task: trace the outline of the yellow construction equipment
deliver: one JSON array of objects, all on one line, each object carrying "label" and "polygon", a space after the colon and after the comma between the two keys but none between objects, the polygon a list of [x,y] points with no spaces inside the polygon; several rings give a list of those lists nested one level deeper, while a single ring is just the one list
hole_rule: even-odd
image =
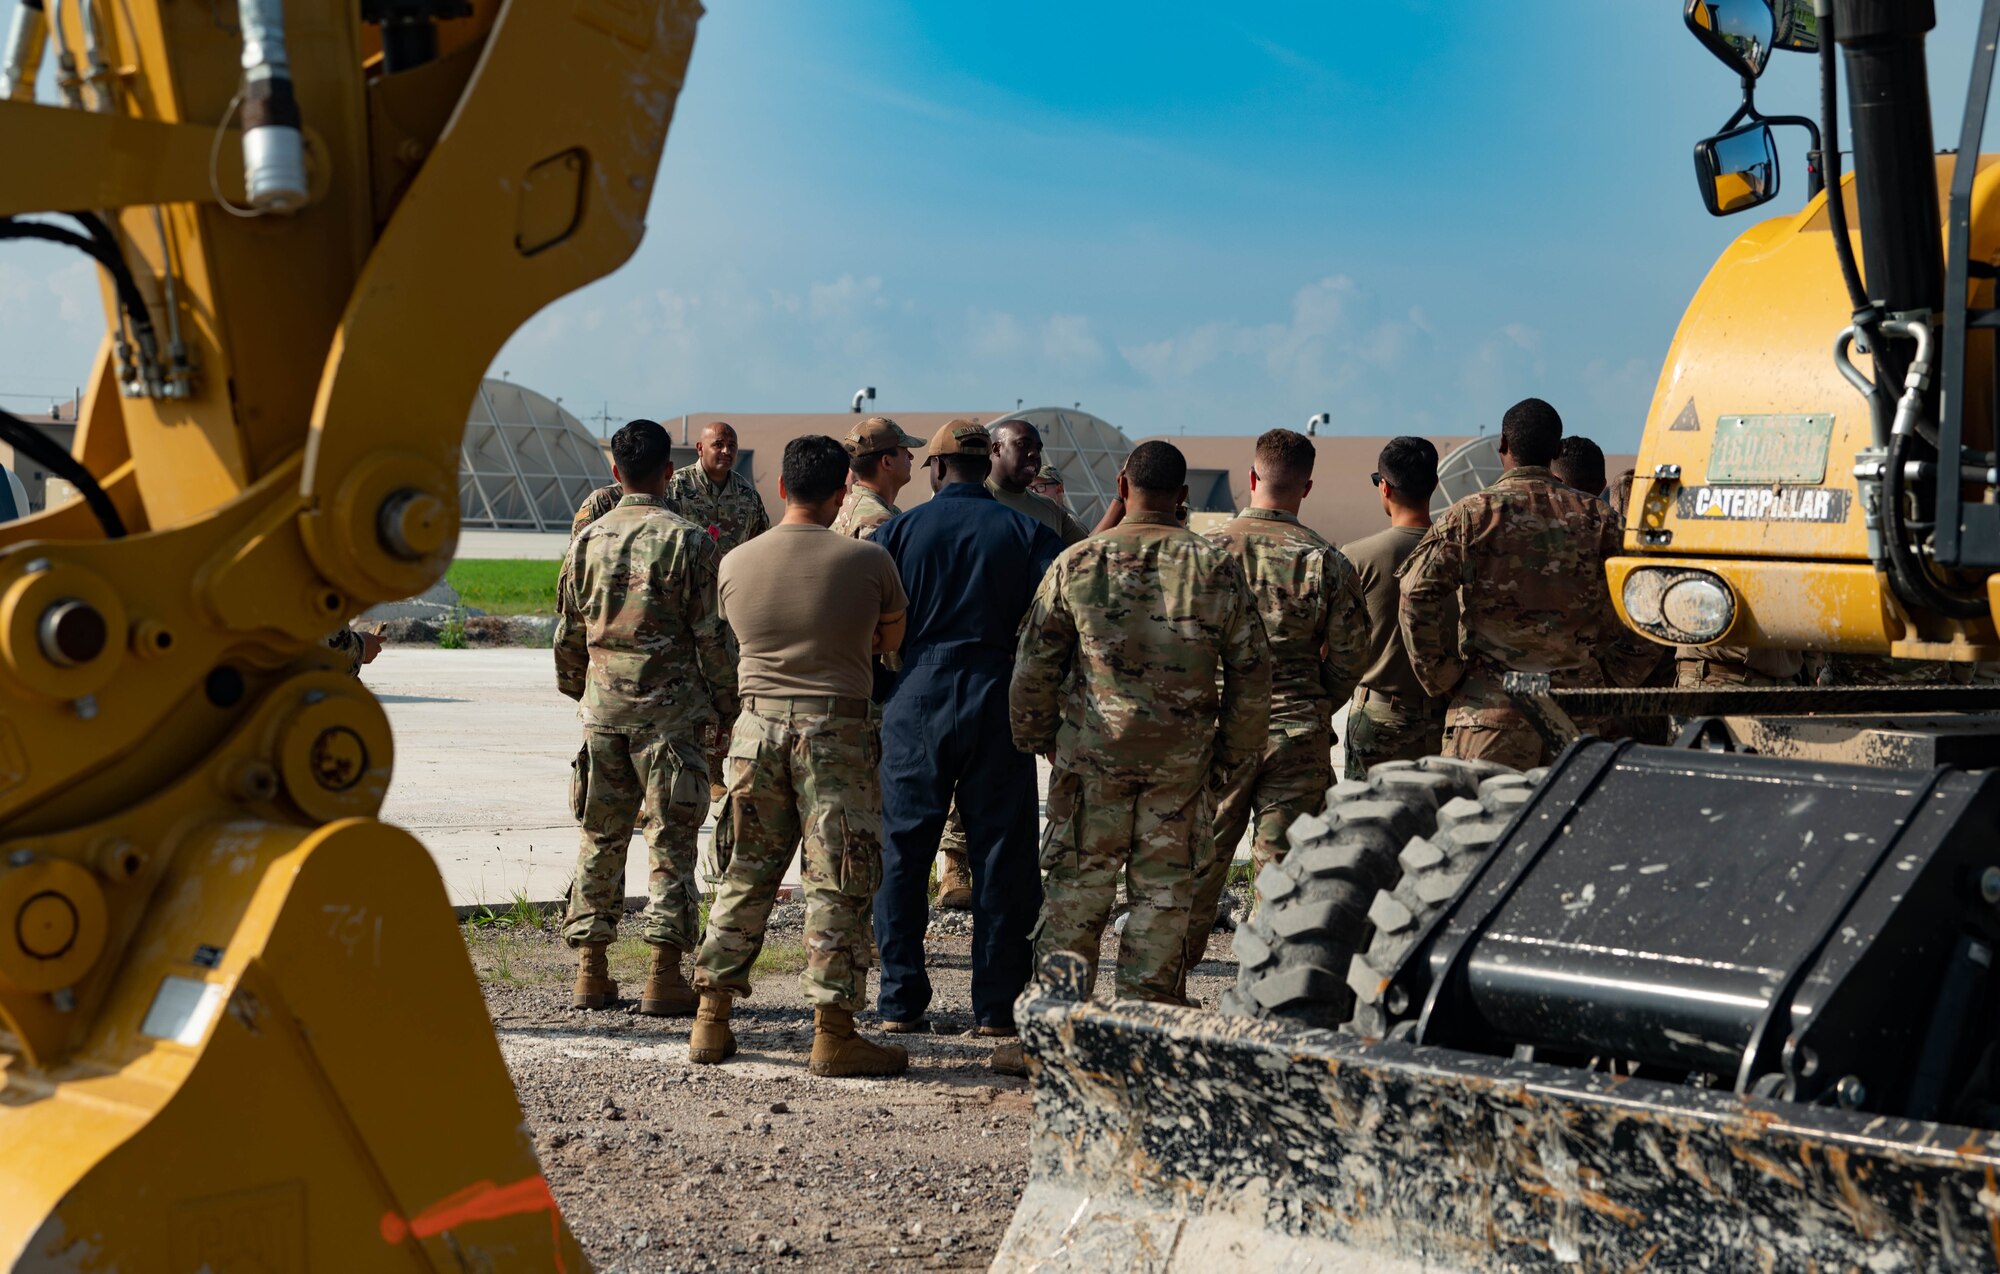
[{"label": "yellow construction equipment", "polygon": [[[85,498],[0,528],[0,1258],[23,1270],[586,1269],[540,1170],[434,865],[410,834],[376,821],[393,759],[384,713],[321,640],[372,603],[410,596],[442,576],[458,538],[457,472],[466,405],[499,346],[533,311],[620,265],[636,249],[701,8],[694,0],[369,0],[341,5],[255,0],[224,7],[167,0],[54,0],[21,6],[0,76],[0,235],[76,246],[103,265],[108,333],[84,400],[75,460],[49,458]],[[35,69],[53,46],[60,105],[33,101]],[[0,417],[9,440],[34,446],[20,421]]]},{"label": "yellow construction equipment", "polygon": [[[1932,684],[1551,689],[1549,677],[1508,673],[1508,690],[1563,749],[1544,773],[1444,757],[1386,764],[1331,789],[1323,814],[1292,823],[1288,856],[1259,873],[1260,909],[1234,936],[1240,976],[1220,1016],[1171,1006],[1090,1003],[1076,956],[1057,956],[1016,1012],[1037,1085],[1031,1180],[995,1263],[1003,1271],[1277,1268],[1406,1272],[1558,1270],[2000,1270],[2000,714],[1996,687],[1955,683],[2000,652],[2000,457],[1995,454],[2000,166],[1978,152],[2000,44],[2000,0],[1983,0],[1956,153],[1935,153],[1924,45],[1935,18],[1930,0],[1684,0],[1687,25],[1743,85],[1742,106],[1695,154],[1704,203],[1718,215],[1769,203],[1781,189],[1772,125],[1803,125],[1815,138],[1803,209],[1746,230],[1709,272],[1668,352],[1639,453],[1626,541],[1608,576],[1625,622],[1664,645],[1760,647],[1924,661],[1885,670]],[[1820,120],[1759,115],[1753,90],[1774,48],[1820,56]],[[1577,737],[1574,720],[1688,717],[1676,748]],[[1845,65],[1856,174],[1840,176],[1836,57]]]}]

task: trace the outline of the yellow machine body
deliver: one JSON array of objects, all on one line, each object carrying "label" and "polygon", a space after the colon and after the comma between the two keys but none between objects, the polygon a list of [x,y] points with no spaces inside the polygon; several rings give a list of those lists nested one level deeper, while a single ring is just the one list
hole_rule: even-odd
[{"label": "yellow machine body", "polygon": [[[436,58],[389,74],[355,5],[287,4],[291,78],[303,119],[311,198],[299,211],[245,217],[242,146],[232,125],[243,40],[206,5],[163,0],[50,0],[51,20],[71,41],[92,29],[103,56],[71,82],[81,106],[0,101],[0,217],[94,208],[112,225],[156,325],[180,332],[191,372],[174,395],[122,389],[108,338],[83,403],[77,454],[101,481],[131,533],[108,539],[81,501],[0,528],[0,1263],[39,1271],[586,1269],[544,1181],[434,864],[412,836],[375,820],[390,779],[392,744],[382,709],[320,642],[367,606],[417,593],[443,574],[457,541],[457,472],[467,403],[501,343],[536,309],[619,266],[636,249],[701,8],[694,0],[480,0],[472,17],[440,24]],[[42,628],[51,607],[81,599],[103,618],[110,640],[81,662],[53,656]]]},{"label": "yellow machine body", "polygon": [[[1624,582],[1635,569],[1664,567],[1706,571],[1727,583],[1735,602],[1733,622],[1714,644],[1874,654],[1961,662],[2000,659],[1993,617],[1961,621],[1909,613],[1869,560],[1863,508],[1853,471],[1856,457],[1872,441],[1868,403],[1836,368],[1832,349],[1851,309],[1840,276],[1823,193],[1795,214],[1753,226],[1723,252],[1685,312],[1658,382],[1639,449],[1622,556],[1609,564],[1611,592],[1628,626],[1645,631],[1625,610]],[[2000,260],[2000,164],[1982,155],[1974,186],[1971,259]],[[1983,340],[1970,344],[1966,446],[1991,449],[1994,440],[1974,432],[1992,418],[1992,346]],[[1792,434],[1811,446],[1777,445],[1757,431],[1774,418],[1793,422]],[[1974,281],[1973,305],[1991,305],[1992,281]],[[1953,159],[1937,159],[1940,203],[1951,178]],[[1846,203],[1851,228],[1858,215],[1850,178]],[[1870,360],[1856,352],[1856,365],[1867,374]]]}]

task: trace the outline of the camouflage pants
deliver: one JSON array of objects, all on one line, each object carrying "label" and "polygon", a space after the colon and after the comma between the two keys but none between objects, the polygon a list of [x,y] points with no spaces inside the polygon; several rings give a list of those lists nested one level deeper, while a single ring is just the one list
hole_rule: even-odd
[{"label": "camouflage pants", "polygon": [[1364,779],[1370,766],[1392,760],[1416,760],[1441,753],[1443,746],[1443,714],[1425,710],[1424,701],[1400,698],[1359,687],[1350,702],[1345,743],[1344,777]]},{"label": "camouflage pants", "polygon": [[1207,773],[1155,773],[1142,776],[1087,774],[1059,768],[1050,785],[1041,860],[1044,877],[1044,903],[1033,935],[1035,964],[1057,951],[1075,952],[1090,964],[1090,984],[1094,986],[1102,934],[1115,903],[1119,872],[1125,872],[1129,914],[1119,947],[1116,988],[1119,998],[1177,1003],[1196,873],[1213,854],[1212,808],[1204,793]]},{"label": "camouflage pants", "polygon": [[1682,657],[1675,660],[1675,686],[1685,689],[1742,687],[1768,687],[1794,683],[1786,682],[1751,669],[1736,661],[1698,657]]},{"label": "camouflage pants", "polygon": [[1266,866],[1283,858],[1288,845],[1285,832],[1300,814],[1320,812],[1333,781],[1331,758],[1332,737],[1329,728],[1300,726],[1295,733],[1272,737],[1256,770],[1243,784],[1223,796],[1213,826],[1212,847],[1197,871],[1188,932],[1186,967],[1192,969],[1205,953],[1237,846],[1254,818],[1252,849],[1252,877]]},{"label": "camouflage pants", "polygon": [[950,808],[940,839],[940,852],[944,860],[939,876],[939,891],[951,886],[969,887],[968,843],[962,818],[955,799]]},{"label": "camouflage pants", "polygon": [[736,720],[726,758],[727,805],[732,822],[733,849],[719,881],[706,939],[695,964],[694,985],[745,996],[751,992],[750,971],[762,947],[766,924],[792,853],[803,837],[802,880],[805,896],[805,966],[801,978],[808,1002],[821,1007],[861,1009],[869,964],[870,911],[881,873],[881,817],[876,772],[879,748],[876,723],[864,718],[809,714],[768,716],[745,707]]},{"label": "camouflage pants", "polygon": [[1448,713],[1443,736],[1442,755],[1455,758],[1487,760],[1524,770],[1544,764],[1548,759],[1543,739],[1523,715],[1510,708],[1462,706],[1455,704]]},{"label": "camouflage pants", "polygon": [[612,940],[623,909],[627,852],[642,806],[652,812],[645,827],[650,854],[648,901],[642,920],[642,934],[648,944],[689,949],[698,938],[694,864],[698,831],[706,811],[707,777],[699,741],[691,734],[591,729],[586,731],[580,853],[569,895],[564,937],[571,945]]}]

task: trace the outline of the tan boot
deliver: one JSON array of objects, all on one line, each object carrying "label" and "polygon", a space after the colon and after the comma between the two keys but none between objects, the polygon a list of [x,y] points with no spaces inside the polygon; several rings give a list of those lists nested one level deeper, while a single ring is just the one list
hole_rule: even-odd
[{"label": "tan boot", "polygon": [[729,1021],[733,998],[725,992],[703,990],[699,994],[699,1005],[689,1039],[690,1061],[697,1064],[717,1064],[736,1054],[737,1046]]},{"label": "tan boot", "polygon": [[649,977],[642,995],[639,1013],[652,1016],[685,1016],[696,1011],[698,999],[695,989],[687,982],[681,967],[682,950],[671,946],[654,946],[652,950],[652,963]]},{"label": "tan boot", "polygon": [[944,865],[939,876],[937,905],[942,909],[970,911],[973,904],[970,876],[966,858],[963,852],[946,849],[943,854]]},{"label": "tan boot", "polygon": [[816,1026],[809,1066],[811,1074],[828,1077],[891,1076],[903,1073],[908,1065],[908,1051],[900,1045],[879,1045],[856,1034],[851,1010],[823,1007],[816,1010]]},{"label": "tan boot", "polygon": [[618,984],[609,977],[607,957],[608,941],[584,942],[578,946],[579,959],[577,976],[573,990],[573,1008],[600,1009],[614,1006],[618,1001]]},{"label": "tan boot", "polygon": [[1015,1040],[1003,1044],[996,1048],[991,1056],[989,1063],[990,1068],[997,1073],[1025,1077],[1030,1073],[1021,1041]]}]

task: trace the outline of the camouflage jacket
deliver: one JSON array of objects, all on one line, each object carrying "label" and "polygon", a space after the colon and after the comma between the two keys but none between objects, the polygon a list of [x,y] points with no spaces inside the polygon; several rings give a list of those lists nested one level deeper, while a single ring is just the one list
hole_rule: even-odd
[{"label": "camouflage jacket", "polygon": [[[575,539],[583,530],[617,506],[624,494],[621,484],[613,483],[593,490],[573,516],[570,532],[570,546],[574,546]],[[570,568],[567,551],[563,563],[559,569],[557,591],[559,601],[568,585]]]},{"label": "camouflage jacket", "polygon": [[1031,491],[1011,492],[1001,488],[997,482],[989,478],[985,486],[1003,506],[1038,521],[1060,537],[1066,547],[1078,543],[1090,533],[1065,508],[1048,498]]},{"label": "camouflage jacket", "polygon": [[585,528],[616,507],[625,495],[621,485],[614,483],[595,488],[573,515],[570,536],[572,541]]},{"label": "camouflage jacket", "polygon": [[557,683],[563,694],[580,701],[580,716],[586,725],[614,729],[656,728],[664,732],[682,732],[736,714],[736,644],[717,612],[718,552],[702,530],[667,509],[661,497],[631,494],[576,538],[566,559],[555,640]]},{"label": "camouflage jacket", "polygon": [[863,540],[870,540],[878,528],[899,512],[894,504],[875,490],[857,482],[852,485],[831,527],[835,533]]},{"label": "camouflage jacket", "polygon": [[1334,546],[1287,512],[1252,508],[1207,533],[1207,539],[1234,555],[1250,588],[1272,652],[1271,733],[1294,733],[1301,727],[1326,727],[1335,709],[1351,695],[1366,662],[1369,622],[1360,584],[1354,568]]},{"label": "camouflage jacket", "polygon": [[358,677],[364,662],[365,647],[359,634],[352,627],[344,626],[328,634],[323,640],[323,644],[346,661],[348,675]]},{"label": "camouflage jacket", "polygon": [[[1604,561],[1621,550],[1622,529],[1609,505],[1557,483],[1546,467],[1524,466],[1508,470],[1491,487],[1461,499],[1437,519],[1401,568],[1399,626],[1415,675],[1429,694],[1455,695],[1467,706],[1508,707],[1500,678],[1505,671],[1546,672],[1557,686],[1637,685],[1657,663],[1665,650],[1623,627],[1611,603]],[[1457,632],[1447,631],[1453,596],[1458,600]]]},{"label": "camouflage jacket", "polygon": [[1223,778],[1262,757],[1266,740],[1271,682],[1270,648],[1243,573],[1230,553],[1183,529],[1167,514],[1130,514],[1120,526],[1065,550],[1043,578],[1023,622],[1010,689],[1010,722],[1014,742],[1023,752],[1056,752],[1059,767],[1150,774],[1204,772]]},{"label": "camouflage jacket", "polygon": [[768,529],[771,523],[762,500],[752,484],[739,473],[732,472],[720,487],[710,482],[697,463],[678,469],[670,480],[665,501],[671,509],[709,533],[721,555]]}]

